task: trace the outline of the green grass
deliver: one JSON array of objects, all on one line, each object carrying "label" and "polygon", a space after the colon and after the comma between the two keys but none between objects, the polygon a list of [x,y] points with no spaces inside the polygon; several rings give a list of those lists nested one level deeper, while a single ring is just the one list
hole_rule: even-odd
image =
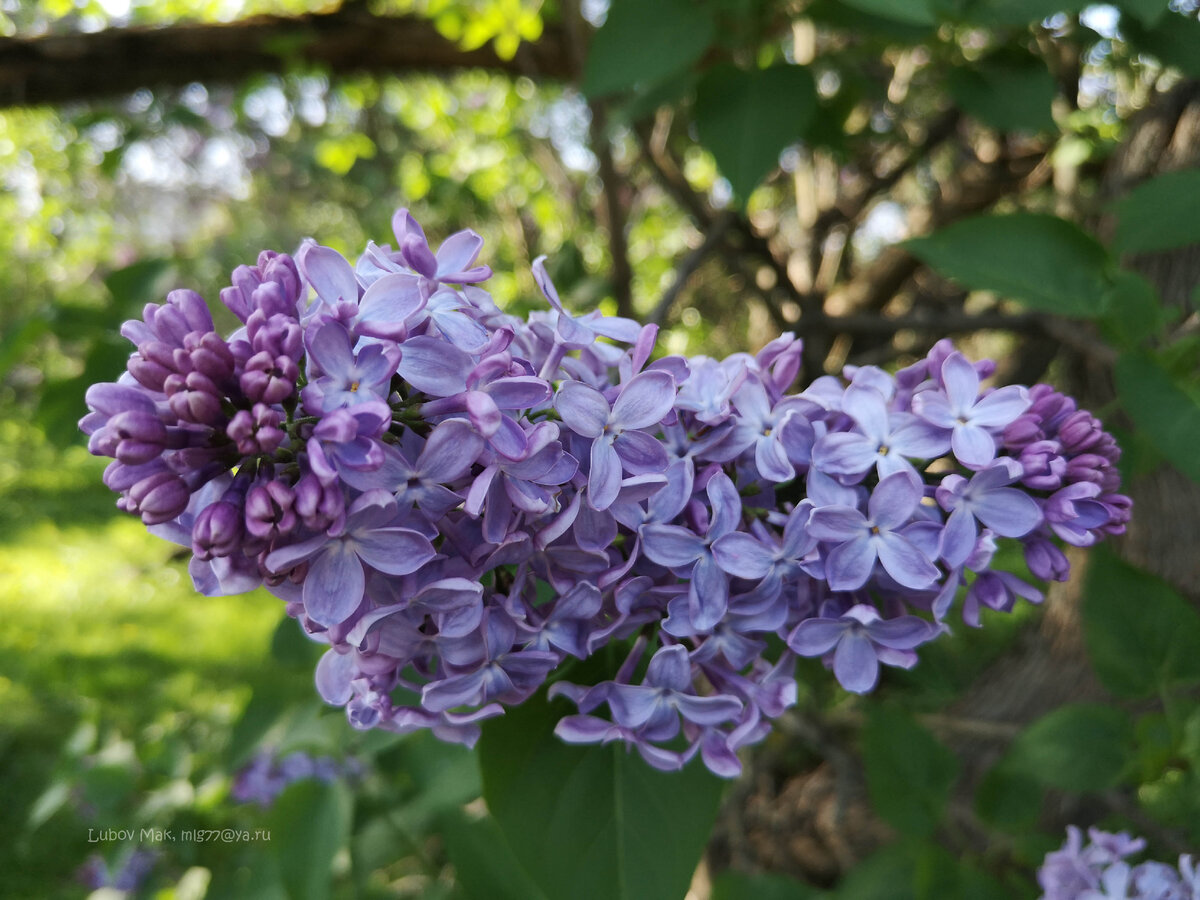
[{"label": "green grass", "polygon": [[[103,800],[105,791],[131,786],[99,783],[107,761],[113,774],[129,768],[134,783],[130,797],[114,800],[113,815],[143,803],[157,790],[196,791],[195,777],[218,760],[252,691],[260,688],[302,697],[311,694],[310,680],[269,660],[271,636],[282,613],[282,604],[267,593],[211,598],[195,594],[175,546],[148,535],[137,520],[122,518],[85,526],[59,526],[43,519],[0,547],[0,794],[0,871],[5,872],[5,897],[77,896],[80,889],[69,882],[73,869],[94,850],[69,803],[34,832],[27,831],[31,806],[56,778],[83,774],[83,784]],[[81,754],[65,748],[73,734],[84,743]],[[111,821],[96,824],[123,827],[133,822]]]}]

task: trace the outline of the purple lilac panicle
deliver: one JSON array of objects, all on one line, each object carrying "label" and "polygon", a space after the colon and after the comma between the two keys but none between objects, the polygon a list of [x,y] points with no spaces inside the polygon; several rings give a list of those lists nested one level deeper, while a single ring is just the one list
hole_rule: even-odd
[{"label": "purple lilac panicle", "polygon": [[[980,605],[1007,612],[1019,598],[1040,601],[1038,588],[989,567],[999,541],[1019,541],[1037,578],[1065,579],[1068,567],[1059,542],[1085,546],[1124,529],[1131,503],[1118,492],[1118,447],[1096,419],[1049,386],[983,388],[993,364],[970,362],[946,340],[895,377],[875,367],[852,368],[793,393],[801,342],[786,334],[754,355],[652,359],[657,330],[626,319],[568,312],[539,258],[532,273],[549,307],[522,320],[501,312],[482,286],[492,271],[477,263],[483,240],[469,229],[450,236],[435,253],[413,216],[401,209],[392,220],[396,246],[370,244],[355,263],[307,238],[295,257],[270,251],[237,270],[219,298],[243,324],[222,336],[198,293],[177,290],[121,330],[136,346],[123,377],[88,390],[89,415],[80,422],[93,453],[112,458],[104,480],[154,532],[193,549],[190,573],[202,593],[232,593],[266,584],[312,639],[329,647],[316,671],[317,690],[358,728],[429,729],[442,739],[472,744],[482,721],[529,697],[567,657],[585,658],[616,641],[629,653],[612,679],[591,686],[558,682],[554,692],[579,708],[559,725],[559,736],[574,743],[624,742],[658,768],[677,768],[697,754],[718,775],[738,774],[737,750],[760,740],[795,697],[794,656],[820,657],[847,691],[868,692],[878,683],[881,665],[912,666],[919,646],[945,632],[952,612],[977,627]],[[771,634],[789,648],[767,660]]]},{"label": "purple lilac panicle", "polygon": [[1067,840],[1061,848],[1048,854],[1038,872],[1038,881],[1043,891],[1040,900],[1108,900],[1113,897],[1131,900],[1200,900],[1200,869],[1191,855],[1180,855],[1177,868],[1154,860],[1133,864],[1126,860],[1146,847],[1146,840],[1132,837],[1125,833],[1107,833],[1094,828],[1088,830],[1088,843],[1084,843],[1082,832],[1077,826],[1069,826]]}]

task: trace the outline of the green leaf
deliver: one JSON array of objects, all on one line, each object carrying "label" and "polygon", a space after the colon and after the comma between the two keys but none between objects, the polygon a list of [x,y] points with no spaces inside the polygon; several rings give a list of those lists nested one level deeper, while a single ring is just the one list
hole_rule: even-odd
[{"label": "green leaf", "polygon": [[729,181],[736,196],[745,201],[763,178],[776,167],[780,152],[799,139],[811,120],[817,105],[816,91],[811,74],[801,66],[781,65],[759,70],[745,70],[724,64],[709,70],[698,84],[694,115],[701,143],[713,153],[720,171]]},{"label": "green leaf", "polygon": [[928,0],[841,0],[846,5],[861,11],[906,24],[928,26],[936,25],[938,20],[931,8]]},{"label": "green leaf", "polygon": [[1118,397],[1124,409],[1138,428],[1152,439],[1156,448],[1183,473],[1195,481],[1200,481],[1200,405],[1176,383],[1169,373],[1149,354],[1141,352],[1127,352],[1119,358],[1115,370]]},{"label": "green leaf", "polygon": [[1100,324],[1107,339],[1120,346],[1133,347],[1159,332],[1170,321],[1170,317],[1152,283],[1142,275],[1128,270],[1120,270],[1113,275],[1111,288],[1102,304],[1107,312]]},{"label": "green leaf", "polygon": [[1161,17],[1153,27],[1145,27],[1134,18],[1122,19],[1121,24],[1123,32],[1133,46],[1156,57],[1166,65],[1175,67],[1189,77],[1200,77],[1200,52],[1196,52],[1200,44],[1200,21],[1193,17],[1180,14],[1172,11]]},{"label": "green leaf", "polygon": [[980,24],[1017,26],[1038,23],[1050,16],[1060,12],[1075,12],[1090,4],[1090,0],[977,0],[966,3],[961,17]]},{"label": "green leaf", "polygon": [[1146,697],[1175,682],[1200,680],[1200,615],[1166,582],[1121,560],[1107,548],[1099,547],[1090,559],[1083,602],[1084,632],[1090,658],[1100,680],[1114,694],[1125,697]]},{"label": "green leaf", "polygon": [[692,0],[614,0],[604,23],[593,38],[584,68],[582,90],[588,97],[596,98],[636,88],[644,90],[685,70],[698,60],[715,38],[715,23],[710,13]]},{"label": "green leaf", "polygon": [[1142,25],[1148,28],[1154,27],[1168,11],[1169,7],[1166,0],[1122,0],[1118,5],[1122,11],[1128,13],[1137,18]]},{"label": "green leaf", "polygon": [[278,861],[283,882],[292,900],[307,900],[331,896],[332,861],[349,839],[354,798],[347,787],[339,781],[328,783],[314,779],[293,783],[277,799],[268,816],[272,848]]},{"label": "green leaf", "polygon": [[1040,816],[1043,788],[1031,774],[1003,762],[990,769],[980,782],[975,795],[975,808],[981,819],[996,828],[1012,832],[1020,832],[1034,825]]},{"label": "green leaf", "polygon": [[[1168,250],[1200,242],[1200,215],[1196,214],[1200,206],[1200,169],[1190,169],[1160,175],[1138,186],[1113,205],[1118,221],[1113,241],[1114,249],[1122,253]],[[1195,50],[1200,54],[1200,43]]]},{"label": "green leaf", "polygon": [[715,879],[712,886],[711,900],[817,900],[825,895],[821,891],[786,876],[767,873],[751,875],[733,870],[726,870]]},{"label": "green leaf", "polygon": [[1001,765],[1026,772],[1044,786],[1077,792],[1106,790],[1118,782],[1127,764],[1133,757],[1133,728],[1128,716],[1123,710],[1099,704],[1072,704],[1058,708],[1031,725],[1014,742]]},{"label": "green leaf", "polygon": [[445,841],[447,855],[454,865],[456,878],[463,892],[469,900],[551,900],[533,881],[511,850],[501,829],[490,816],[475,820],[468,819],[462,812],[447,812],[439,820],[439,829]]},{"label": "green leaf", "polygon": [[862,735],[864,759],[869,791],[874,807],[885,820],[906,835],[929,835],[939,822],[958,771],[958,764],[954,754],[903,711],[889,707],[877,707],[872,711]]},{"label": "green leaf", "polygon": [[990,290],[1019,301],[1037,310],[1075,317],[1095,317],[1103,312],[1101,301],[1108,288],[1106,273],[1108,258],[1102,246],[1076,226],[1055,216],[1027,213],[982,216],[962,220],[929,236],[906,241],[906,248],[941,274],[972,290]]},{"label": "green leaf", "polygon": [[723,784],[696,761],[679,773],[657,772],[619,743],[601,747],[568,746],[552,734],[557,717],[541,694],[485,724],[478,750],[487,805],[521,864],[548,897],[578,900],[659,900],[684,896],[716,816]]},{"label": "green leaf", "polygon": [[1029,54],[1015,56],[996,56],[951,70],[948,82],[949,91],[959,107],[985,124],[1000,131],[1022,131],[1035,132],[1054,129],[1056,125],[1051,114],[1051,104],[1056,93],[1055,81],[1041,60]]}]

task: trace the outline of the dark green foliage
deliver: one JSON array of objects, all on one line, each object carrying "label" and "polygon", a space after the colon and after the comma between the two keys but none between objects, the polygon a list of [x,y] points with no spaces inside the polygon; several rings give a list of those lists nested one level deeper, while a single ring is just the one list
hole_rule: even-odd
[{"label": "dark green foliage", "polygon": [[938,824],[957,775],[958,762],[954,755],[906,713],[894,707],[881,705],[871,711],[862,738],[869,792],[875,810],[903,835],[928,836]]}]

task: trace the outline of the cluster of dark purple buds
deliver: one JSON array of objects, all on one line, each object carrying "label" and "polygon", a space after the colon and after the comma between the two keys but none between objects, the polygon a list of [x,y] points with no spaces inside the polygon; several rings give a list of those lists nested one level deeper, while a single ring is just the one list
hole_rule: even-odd
[{"label": "cluster of dark purple buds", "polygon": [[1132,900],[1200,900],[1200,868],[1191,855],[1181,855],[1176,867],[1154,860],[1131,865],[1128,858],[1145,850],[1146,840],[1123,833],[1109,833],[1090,828],[1086,845],[1079,827],[1069,826],[1067,840],[1059,850],[1047,854],[1037,876],[1043,891],[1040,900],[1109,900],[1114,897]]},{"label": "cluster of dark purple buds", "polygon": [[[527,698],[548,681],[579,710],[558,722],[557,735],[574,743],[623,741],[660,769],[676,769],[697,753],[721,776],[739,772],[738,749],[759,740],[795,697],[795,656],[822,657],[845,688],[862,694],[876,686],[880,664],[909,668],[955,613],[977,626],[981,607],[1009,611],[1019,598],[1039,602],[1037,588],[990,565],[999,540],[1019,541],[1037,579],[1065,579],[1069,565],[1058,544],[1084,546],[1124,529],[1130,501],[1117,493],[1117,447],[1095,419],[1048,386],[984,388],[993,365],[971,362],[945,342],[898,374],[861,366],[793,392],[801,344],[786,334],[753,355],[654,359],[656,327],[564,308],[539,259],[533,273],[550,307],[523,320],[502,312],[480,286],[491,270],[476,263],[483,240],[471,230],[454,234],[434,254],[418,224],[402,209],[394,216],[395,246],[370,244],[355,264],[309,240],[295,257],[264,252],[255,267],[240,267],[220,298],[244,325],[222,338],[198,294],[179,290],[123,330],[137,347],[120,382],[93,386],[83,427],[94,453],[115,457],[104,479],[156,534],[192,547],[191,575],[205,594],[241,592],[266,583],[313,639],[330,646],[315,673],[319,692],[358,728],[431,729],[443,739],[472,744],[482,721]],[[612,644],[628,655],[610,681],[576,686],[565,664]]]},{"label": "cluster of dark purple buds", "polygon": [[230,793],[237,802],[252,802],[264,808],[269,807],[288,786],[299,781],[313,779],[329,783],[344,777],[354,778],[364,774],[364,767],[358,759],[351,757],[339,760],[329,756],[312,756],[300,750],[280,756],[270,749],[258,753],[235,774]]}]

